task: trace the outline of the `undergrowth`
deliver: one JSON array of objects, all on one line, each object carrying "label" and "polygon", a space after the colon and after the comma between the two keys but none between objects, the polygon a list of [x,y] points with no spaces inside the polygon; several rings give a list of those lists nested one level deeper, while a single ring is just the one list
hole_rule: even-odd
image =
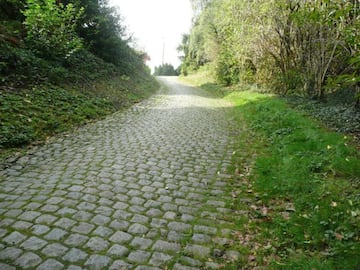
[{"label": "undergrowth", "polygon": [[[20,6],[7,3],[8,7],[14,7],[13,14],[5,10],[4,19],[0,24],[0,167],[8,162],[17,158],[30,146],[45,143],[48,137],[66,131],[70,131],[76,127],[101,118],[117,110],[123,109],[136,102],[147,97],[156,91],[159,86],[144,63],[142,55],[126,45],[119,49],[119,44],[125,45],[117,33],[113,33],[117,38],[113,39],[109,49],[114,49],[113,55],[108,51],[99,50],[90,52],[90,46],[83,46],[69,52],[66,56],[58,53],[62,44],[52,43],[51,38],[45,46],[41,41],[38,45],[54,49],[44,52],[29,45],[29,36],[25,37],[25,30],[23,26],[23,18],[14,16],[22,14]],[[52,24],[51,18],[47,16],[44,20],[48,19],[49,25],[38,25],[42,30]],[[105,17],[113,18],[109,12]],[[46,34],[48,39],[55,36]],[[111,36],[111,30],[105,34]],[[92,43],[94,39],[86,41]],[[106,55],[111,57],[98,57]]]},{"label": "undergrowth", "polygon": [[231,168],[234,174],[228,194],[233,210],[233,219],[240,219],[244,216],[248,217],[248,222],[239,226],[239,233],[233,236],[240,245],[248,248],[248,260],[243,269],[358,269],[360,265],[360,195],[360,156],[350,137],[343,134],[325,130],[322,124],[313,120],[288,105],[285,100],[272,96],[260,94],[250,90],[231,89],[213,85],[210,90],[207,84],[205,89],[222,96],[233,103],[234,107],[230,116],[235,123],[233,129],[241,128],[236,134],[236,148],[233,155],[233,164]]},{"label": "undergrowth", "polygon": [[0,88],[0,162],[15,154],[26,150],[26,147],[32,144],[41,144],[45,142],[47,138],[61,132],[70,131],[75,127],[85,124],[90,121],[98,120],[115,111],[126,108],[132,104],[141,100],[149,96],[157,90],[158,85],[153,78],[145,74],[137,74],[132,77],[124,76],[118,76],[104,80],[98,80],[92,81],[87,84],[65,84],[61,85],[45,84],[36,85],[29,88],[20,89],[6,88]]},{"label": "undergrowth", "polygon": [[14,47],[2,42],[0,46],[0,84],[0,165],[8,158],[16,154],[21,155],[29,145],[40,144],[44,143],[48,137],[62,132],[69,131],[76,127],[101,118],[117,110],[123,109],[138,101],[147,97],[158,89],[158,84],[144,65],[130,72],[120,72],[119,68],[106,62],[85,50],[81,50],[63,61],[52,61],[39,58],[30,51],[22,47]]},{"label": "undergrowth", "polygon": [[67,90],[59,87],[42,85],[28,90],[12,91],[1,91],[0,95],[1,99],[0,103],[1,125],[0,134],[1,132],[0,147],[5,148],[19,146],[29,143],[36,140],[38,141],[43,140],[48,136],[68,130],[74,125],[83,123],[87,121],[101,117],[115,110],[110,102],[104,99],[86,96],[75,91]]},{"label": "undergrowth", "polygon": [[329,129],[340,132],[349,134],[354,137],[358,140],[360,139],[360,110],[352,104],[350,100],[343,101],[346,96],[349,100],[351,96],[351,94],[341,89],[339,92],[346,92],[345,97],[341,98],[337,97],[342,93],[336,94],[331,94],[327,95],[325,100],[319,101],[310,100],[302,98],[296,97],[287,97],[286,101],[297,110],[302,112],[316,119]]}]

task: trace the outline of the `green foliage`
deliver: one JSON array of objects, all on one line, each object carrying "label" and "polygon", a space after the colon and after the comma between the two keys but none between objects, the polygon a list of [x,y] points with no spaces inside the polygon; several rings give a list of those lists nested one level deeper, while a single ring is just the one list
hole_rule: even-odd
[{"label": "green foliage", "polygon": [[66,2],[74,3],[74,5],[83,9],[83,14],[79,19],[76,28],[77,35],[82,38],[85,47],[92,53],[106,62],[111,63],[118,67],[118,69],[122,74],[130,75],[140,69],[146,69],[146,68],[143,62],[143,52],[139,52],[130,47],[128,43],[132,40],[128,36],[125,28],[122,23],[122,17],[116,9],[107,5],[106,2],[100,2],[92,0],[72,0]]},{"label": "green foliage", "polygon": [[216,77],[218,82],[225,85],[231,85],[239,83],[240,75],[240,68],[238,62],[232,57],[231,56],[230,52],[222,52],[222,53],[217,61],[216,72]]},{"label": "green foliage", "polygon": [[0,72],[1,84],[6,85],[13,87],[22,87],[26,86],[30,82],[36,82],[40,83],[44,81],[49,71],[49,64],[45,60],[38,57],[31,51],[23,48],[14,47],[6,43],[2,43],[0,46],[0,61],[2,64],[0,67]]},{"label": "green foliage", "polygon": [[101,80],[99,78],[90,85],[85,85],[81,87],[74,85],[66,87],[55,86],[50,84],[44,84],[25,90],[0,90],[0,158],[2,150],[14,147],[27,145],[35,141],[43,141],[48,137],[60,132],[68,131],[75,127],[100,118],[119,109],[126,107],[150,95],[158,89],[158,84],[148,73],[139,71],[130,78],[119,76]]},{"label": "green foliage", "polygon": [[120,74],[130,76],[141,71],[150,72],[144,63],[144,52],[138,52],[129,46],[130,39],[126,37],[125,29],[122,25],[121,17],[114,8],[109,7],[106,3],[93,0],[71,0],[58,3],[54,0],[28,0],[24,6],[21,1],[7,1],[3,12],[7,14],[10,7],[17,9],[23,8],[17,12],[24,15],[24,18],[9,14],[0,26],[0,41],[5,41],[0,43],[0,75],[2,84],[13,87],[24,87],[30,84],[46,82],[58,83],[83,83],[87,84],[99,78],[114,77]]},{"label": "green foliage", "polygon": [[21,88],[27,87],[28,85],[45,83],[62,84],[66,83],[85,84],[98,79],[106,78],[110,78],[118,75],[119,73],[115,66],[107,63],[87,51],[82,49],[72,54],[72,55],[60,62],[54,61],[48,61],[35,55],[32,51],[25,48],[14,47],[4,42],[0,47],[0,72],[1,83],[10,87]]},{"label": "green foliage", "polygon": [[205,65],[201,67],[200,67],[198,71],[195,73],[190,74],[185,76],[183,75],[182,74],[180,78],[187,83],[194,84],[194,85],[203,87],[203,85],[210,85],[215,84],[214,76],[213,73],[214,73],[213,69],[211,65]]},{"label": "green foliage", "polygon": [[88,29],[86,29],[84,37],[91,52],[106,61],[114,64],[119,65],[123,62],[131,59],[126,59],[126,55],[131,50],[128,47],[127,42],[121,38],[124,34],[124,30],[120,23],[120,15],[117,14],[115,9],[104,6],[98,6],[98,12],[95,16],[91,18],[92,20],[91,24]]},{"label": "green foliage", "polygon": [[[116,10],[105,3],[92,0],[71,0],[58,3],[54,0],[28,0],[24,6],[21,1],[7,1],[4,10],[8,11],[10,7],[23,10],[16,10],[25,17],[9,14],[0,27],[0,40],[5,42],[0,42],[1,50],[0,68],[4,83],[19,86],[34,82],[38,82],[55,79],[57,84],[62,77],[64,81],[75,80],[75,82],[92,80],[96,77],[100,77],[110,69],[114,69],[109,66],[105,68],[103,62],[97,67],[94,63],[94,55],[116,68],[116,72],[130,76],[140,70],[146,70],[147,68],[144,63],[144,53],[135,50],[129,46],[130,38],[128,38],[120,16]],[[93,55],[87,54],[90,62],[81,66],[88,70],[92,69],[99,70],[99,74],[93,74],[86,72],[86,76],[77,76],[81,71],[77,68],[72,69],[75,63],[86,63],[87,59],[83,57],[85,50],[91,52]],[[29,65],[34,62],[34,71],[30,71]],[[47,64],[51,66],[48,71],[44,68]],[[11,82],[15,78],[19,83]]]},{"label": "green foliage", "polygon": [[86,50],[82,49],[72,55],[63,62],[63,66],[66,68],[67,72],[65,76],[66,79],[76,84],[87,83],[101,79],[108,78],[112,78],[120,75],[119,70],[112,64],[104,62],[101,58],[97,57]]},{"label": "green foliage", "polygon": [[89,96],[49,85],[49,86],[36,87],[30,90],[18,92],[6,91],[1,91],[1,100],[0,113],[1,117],[0,130],[0,148],[5,148],[24,145],[36,140],[43,140],[50,135],[68,130],[74,125],[78,125],[90,120],[101,117],[114,110],[113,106],[110,102],[103,99]]},{"label": "green foliage", "polygon": [[[183,35],[182,42],[177,49],[180,54],[181,54],[180,58],[182,61],[181,70],[182,74],[186,75],[190,72],[197,70],[201,66],[208,62],[209,59],[206,53],[205,40],[205,33],[206,23],[204,23],[205,18],[201,17],[195,19],[193,26],[189,35],[185,34]],[[192,3],[196,5],[194,7],[196,10],[198,5],[203,6],[199,3]],[[204,4],[203,8],[206,6]]]},{"label": "green foliage", "polygon": [[23,12],[25,19],[24,23],[27,30],[27,36],[26,41],[29,47],[39,56],[52,59],[60,58],[61,59],[66,58],[81,48],[82,44],[81,39],[76,35],[75,28],[78,20],[82,13],[82,9],[77,10],[72,4],[68,4],[65,6],[61,3],[58,5],[55,0],[27,0],[27,7]]},{"label": "green foliage", "polygon": [[156,66],[154,72],[154,76],[175,76],[179,75],[178,73],[172,65],[170,64],[165,63],[165,64],[158,66]]},{"label": "green foliage", "polygon": [[281,269],[307,269],[325,263],[324,269],[354,269],[360,262],[356,254],[360,252],[359,237],[359,213],[360,206],[356,190],[359,188],[360,172],[360,158],[356,150],[348,146],[350,143],[346,137],[320,129],[315,123],[292,110],[281,100],[248,92],[235,92],[227,98],[239,105],[237,109],[242,115],[250,128],[258,134],[256,139],[263,141],[263,149],[257,153],[256,163],[253,174],[254,187],[263,204],[271,206],[282,201],[294,203],[294,213],[283,219],[284,212],[274,212],[268,222],[258,223],[266,238],[271,234],[271,245],[275,247],[280,260]]},{"label": "green foliage", "polygon": [[[323,123],[328,127],[336,131],[348,134],[360,134],[360,113],[358,109],[353,106],[349,107],[348,104],[354,99],[351,95],[352,90],[347,91],[343,90],[337,93],[344,93],[344,98],[337,94],[334,98],[336,99],[332,105],[331,100],[331,96],[328,97],[328,103],[321,103],[312,101],[310,102],[306,100],[297,100],[293,103],[296,108],[313,117]],[[343,105],[338,103],[343,99]]]},{"label": "green foliage", "polygon": [[358,107],[360,103],[359,69],[360,3],[352,0],[342,1],[333,0],[299,1],[285,0],[275,1],[215,0],[209,1],[192,1],[195,14],[190,34],[185,36],[179,50],[182,54],[182,72],[185,76],[190,72],[198,70],[200,66],[210,62],[214,69],[217,82],[227,85],[242,83],[256,84],[275,93],[284,95],[295,94],[320,99],[334,90],[341,90],[345,88],[351,88],[356,95]]},{"label": "green foliage", "polygon": [[[250,268],[275,269],[355,269],[359,266],[360,238],[360,203],[359,199],[360,177],[360,156],[350,137],[325,130],[318,123],[304,115],[303,111],[294,110],[285,100],[273,96],[260,94],[256,91],[218,86],[212,82],[210,92],[220,93],[227,100],[233,103],[235,107],[228,113],[234,123],[230,128],[234,133],[237,148],[233,153],[233,162],[229,169],[234,172],[232,180],[229,179],[229,208],[234,209],[231,213],[233,219],[235,214],[240,219],[248,218],[248,222],[238,227],[235,241],[245,248],[249,249],[248,261],[243,264]],[[210,82],[206,80],[203,71],[183,78],[189,82],[197,84],[208,90]],[[295,105],[293,99],[291,105]]]},{"label": "green foliage", "polygon": [[158,88],[157,83],[144,63],[144,53],[135,50],[129,46],[130,39],[126,39],[126,34],[119,15],[103,1],[91,0],[72,0],[66,1],[44,0],[30,0],[26,1],[18,0],[1,0],[0,11],[1,20],[0,27],[0,152],[0,158],[12,153],[12,148],[29,144],[35,141],[44,141],[46,137],[67,130],[91,120],[100,118],[114,110],[123,108],[148,96]]},{"label": "green foliage", "polygon": [[0,18],[5,21],[21,21],[23,20],[23,16],[21,12],[21,10],[25,7],[26,3],[25,5],[26,0],[0,0]]}]

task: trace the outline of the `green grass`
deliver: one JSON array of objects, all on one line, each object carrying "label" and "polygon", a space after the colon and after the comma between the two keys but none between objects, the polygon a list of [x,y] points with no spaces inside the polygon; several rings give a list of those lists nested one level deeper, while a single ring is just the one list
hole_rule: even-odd
[{"label": "green grass", "polygon": [[65,131],[75,124],[83,123],[89,120],[97,118],[114,111],[111,103],[103,99],[87,97],[74,91],[68,91],[59,87],[49,86],[35,87],[31,90],[17,91],[1,91],[1,107],[0,111],[1,115],[1,135],[0,146],[4,148],[23,145],[35,140],[44,140],[46,136]]},{"label": "green grass", "polygon": [[60,133],[70,131],[77,127],[92,121],[100,119],[118,110],[126,108],[132,104],[148,97],[158,89],[158,85],[150,75],[146,74],[134,74],[134,77],[116,76],[111,79],[94,81],[89,84],[74,85],[76,84],[57,86],[50,84],[43,84],[26,89],[18,90],[10,88],[6,88],[0,89],[0,163],[15,154],[21,154],[26,151],[27,146],[31,145],[44,143],[48,137]]},{"label": "green grass", "polygon": [[[187,83],[198,86],[202,86],[204,88],[209,85],[214,84],[215,84],[214,76],[214,72],[213,72],[211,67],[209,66],[202,66],[197,72],[187,76],[181,76],[181,80]],[[216,86],[216,90],[220,90],[220,88]]]},{"label": "green grass", "polygon": [[[233,156],[233,165],[229,169],[234,172],[234,178],[229,187],[229,202],[238,215],[231,218],[239,219],[238,226],[243,235],[238,239],[240,245],[247,246],[249,251],[247,267],[264,266],[268,269],[358,269],[360,265],[360,187],[360,155],[350,139],[345,135],[325,130],[321,124],[288,106],[285,101],[273,96],[260,94],[253,91],[235,91],[213,85],[211,91],[221,94],[235,105],[229,116],[236,122],[232,128],[237,131],[237,148]],[[246,213],[249,219],[247,225],[240,217]],[[250,241],[243,243],[243,236],[247,234]]]},{"label": "green grass", "polygon": [[[360,208],[359,199],[360,159],[358,153],[355,149],[348,146],[350,144],[343,135],[324,130],[312,120],[291,109],[281,100],[274,97],[256,98],[257,94],[249,92],[237,92],[226,97],[239,107],[235,109],[242,114],[250,129],[256,132],[255,139],[261,140],[264,147],[256,158],[252,178],[255,190],[261,194],[262,203],[271,210],[271,216],[268,221],[259,224],[260,228],[265,232],[264,236],[272,238],[281,263],[285,263],[284,269],[310,269],[320,266],[324,269],[354,269],[360,265],[360,247],[359,236],[360,228],[358,212]],[[274,204],[281,204],[287,202],[293,204],[295,211],[291,211],[289,218],[284,218],[283,213],[286,209],[272,210]],[[255,98],[252,102],[249,95]]]}]

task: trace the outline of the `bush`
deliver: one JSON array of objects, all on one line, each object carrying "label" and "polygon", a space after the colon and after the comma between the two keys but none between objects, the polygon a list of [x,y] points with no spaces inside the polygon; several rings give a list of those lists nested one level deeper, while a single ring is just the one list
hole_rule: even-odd
[{"label": "bush", "polygon": [[6,85],[10,85],[14,87],[24,87],[28,83],[35,82],[40,83],[46,81],[49,67],[49,63],[46,61],[38,57],[32,52],[24,48],[20,47],[14,47],[6,43],[0,44],[0,69],[1,83]]},{"label": "bush", "polygon": [[41,1],[37,0],[27,0],[27,8],[22,12],[25,16],[25,24],[27,31],[27,36],[26,41],[29,47],[38,55],[45,58],[56,59],[58,58],[63,59],[68,57],[76,51],[82,46],[81,40],[75,32],[77,21],[81,15],[83,9],[77,10],[71,3],[65,6],[61,3],[57,4],[55,0],[45,0]]}]

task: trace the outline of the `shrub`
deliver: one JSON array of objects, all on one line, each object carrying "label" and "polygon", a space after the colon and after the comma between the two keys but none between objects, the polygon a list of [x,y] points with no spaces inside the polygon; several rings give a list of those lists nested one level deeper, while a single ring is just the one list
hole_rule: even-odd
[{"label": "shrub", "polygon": [[64,5],[62,4],[57,5],[55,0],[27,0],[27,8],[22,12],[25,16],[25,24],[27,31],[27,36],[26,41],[28,45],[37,55],[48,58],[67,58],[81,47],[82,43],[75,31],[77,21],[81,15],[82,9],[78,10],[71,4]]}]

